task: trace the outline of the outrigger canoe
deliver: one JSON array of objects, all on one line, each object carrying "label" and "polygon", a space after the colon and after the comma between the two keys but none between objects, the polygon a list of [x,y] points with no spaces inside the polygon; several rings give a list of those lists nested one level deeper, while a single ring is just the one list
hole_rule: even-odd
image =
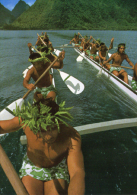
[{"label": "outrigger canoe", "polygon": [[[125,83],[124,81],[117,77],[105,68],[103,67],[98,63],[88,57],[85,53],[80,51],[78,48],[74,48],[75,51],[80,55],[88,62],[97,69],[102,71],[100,72],[105,75],[107,78],[108,79],[110,80],[119,88],[127,95],[135,101],[137,102],[137,89],[135,92],[132,88],[131,85],[132,78],[129,74],[128,76],[129,84]],[[74,45],[73,42],[72,45]]]}]

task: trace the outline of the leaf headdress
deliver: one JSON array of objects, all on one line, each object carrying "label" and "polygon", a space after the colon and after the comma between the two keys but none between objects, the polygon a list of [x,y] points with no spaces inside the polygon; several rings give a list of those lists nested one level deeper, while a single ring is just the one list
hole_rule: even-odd
[{"label": "leaf headdress", "polygon": [[31,105],[28,101],[28,105],[26,107],[24,103],[22,104],[21,109],[16,105],[16,110],[13,110],[13,114],[16,116],[18,116],[19,120],[22,119],[23,127],[28,125],[35,135],[36,134],[39,132],[41,132],[41,128],[46,131],[47,131],[47,127],[50,127],[50,129],[56,125],[58,129],[59,132],[60,130],[60,123],[64,123],[67,127],[69,125],[64,121],[67,120],[71,121],[73,118],[69,112],[68,111],[73,108],[72,107],[64,108],[65,102],[65,101],[59,104],[59,110],[54,114],[53,114],[50,112],[52,108],[43,104],[40,101],[39,105],[34,105],[36,104]]},{"label": "leaf headdress", "polygon": [[[28,61],[32,63],[39,61],[50,62],[49,58],[48,58],[45,56],[50,55],[51,51],[50,47],[49,49],[48,47],[48,52],[44,52],[46,51],[42,52],[38,51],[34,46],[33,49],[34,49],[38,52],[36,53],[39,53],[41,57],[34,59],[30,59],[29,57]],[[43,48],[44,48],[44,47],[43,46]]]}]

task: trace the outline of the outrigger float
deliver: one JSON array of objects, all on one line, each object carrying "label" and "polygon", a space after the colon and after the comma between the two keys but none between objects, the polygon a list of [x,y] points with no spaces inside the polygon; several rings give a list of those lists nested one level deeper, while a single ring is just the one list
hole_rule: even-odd
[{"label": "outrigger float", "polygon": [[[88,57],[85,53],[86,52],[81,52],[77,47],[73,49],[79,54],[81,58],[83,58],[93,66],[100,71],[101,71],[101,74],[104,74],[107,78],[107,79],[111,81],[119,88],[127,95],[131,98],[136,102],[137,102],[137,90],[135,91],[132,89],[131,84],[132,78],[129,74],[128,77],[129,84],[125,83],[124,81],[117,77],[105,68],[103,67],[98,63]],[[73,42],[72,45],[74,46]]]}]

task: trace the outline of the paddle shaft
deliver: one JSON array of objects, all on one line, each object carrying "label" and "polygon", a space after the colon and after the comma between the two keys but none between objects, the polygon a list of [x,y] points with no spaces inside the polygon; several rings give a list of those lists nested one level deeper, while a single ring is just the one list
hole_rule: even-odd
[{"label": "paddle shaft", "polygon": [[54,49],[59,48],[71,48],[80,47],[78,46],[57,46],[53,48],[56,48]]},{"label": "paddle shaft", "polygon": [[37,34],[40,38],[40,39],[45,46],[48,46],[46,44],[43,40],[39,35],[38,32]]},{"label": "paddle shaft", "polygon": [[[35,87],[38,83],[43,77],[44,75],[45,77],[45,75],[54,64],[59,58],[59,55],[51,64],[43,73],[37,80],[34,84]],[[21,98],[25,99],[32,90],[28,90],[28,92]]]},{"label": "paddle shaft", "polygon": [[133,71],[133,68],[128,67],[124,66],[120,66],[113,64],[108,64],[115,67],[119,67],[123,68],[132,69]]},{"label": "paddle shaft", "polygon": [[0,164],[4,171],[11,184],[15,191],[17,195],[28,195],[28,194],[24,186],[15,170],[13,166],[5,152],[2,147],[0,143]]},{"label": "paddle shaft", "polygon": [[[96,41],[92,36],[92,38],[96,43]],[[79,33],[82,38],[84,37]]]}]

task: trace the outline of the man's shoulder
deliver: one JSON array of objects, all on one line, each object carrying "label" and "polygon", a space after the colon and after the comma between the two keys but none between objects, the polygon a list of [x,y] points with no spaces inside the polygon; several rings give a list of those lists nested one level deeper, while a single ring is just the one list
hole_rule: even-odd
[{"label": "man's shoulder", "polygon": [[50,55],[47,55],[47,57],[51,62],[55,60],[55,58],[52,54],[48,54]]},{"label": "man's shoulder", "polygon": [[60,131],[62,135],[63,135],[69,138],[76,139],[80,139],[81,138],[79,132],[73,127],[69,125],[67,126],[63,124],[61,126],[61,131]]}]

